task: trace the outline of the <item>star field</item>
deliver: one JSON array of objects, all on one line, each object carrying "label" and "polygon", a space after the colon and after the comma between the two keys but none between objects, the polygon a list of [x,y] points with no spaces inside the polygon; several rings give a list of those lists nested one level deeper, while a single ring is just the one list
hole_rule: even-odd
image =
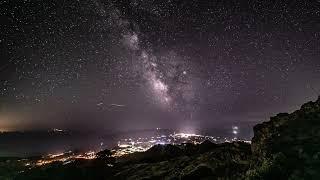
[{"label": "star field", "polygon": [[14,1],[2,0],[0,4],[0,58],[0,130],[16,130],[50,128],[54,127],[76,129],[90,128],[98,130],[115,129],[129,130],[160,127],[167,128],[201,128],[243,126],[250,126],[254,123],[261,122],[274,113],[295,110],[302,102],[315,99],[320,93],[320,2],[315,0],[307,1],[272,1],[268,0],[250,1],[191,1],[169,0],[162,1],[144,0],[117,1],[113,0],[56,1]]}]

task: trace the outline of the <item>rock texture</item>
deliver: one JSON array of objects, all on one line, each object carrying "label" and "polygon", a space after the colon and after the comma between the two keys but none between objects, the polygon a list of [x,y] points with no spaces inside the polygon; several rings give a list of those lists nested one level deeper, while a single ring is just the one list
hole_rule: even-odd
[{"label": "rock texture", "polygon": [[251,146],[253,155],[253,161],[251,170],[247,173],[249,178],[258,179],[269,179],[273,178],[290,179],[320,179],[320,98],[315,102],[309,102],[303,105],[300,110],[298,110],[290,114],[286,113],[282,113],[270,119],[270,121],[259,124],[254,127],[254,135]]}]

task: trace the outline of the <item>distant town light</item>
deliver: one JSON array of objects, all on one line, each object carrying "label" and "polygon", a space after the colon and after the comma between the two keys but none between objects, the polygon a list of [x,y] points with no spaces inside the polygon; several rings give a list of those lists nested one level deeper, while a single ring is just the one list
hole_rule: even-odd
[{"label": "distant town light", "polygon": [[[186,143],[199,144],[206,140],[213,141],[211,142],[219,143],[237,141],[243,141],[248,143],[252,143],[249,141],[242,140],[237,137],[230,138],[218,136],[214,136],[202,135],[187,133],[176,133],[167,135],[160,134],[150,137],[130,137],[126,139],[122,139],[118,141],[118,146],[111,150],[113,157],[119,157],[124,155],[133,153],[138,152],[142,152],[146,151],[155,145],[159,144],[160,145],[170,144],[177,145]],[[77,159],[84,159],[88,160],[96,158],[96,154],[94,151],[90,151],[81,153],[75,153],[71,151],[66,152],[54,154],[49,154],[45,156],[40,160],[34,163],[24,165],[29,166],[34,166],[32,165],[40,166],[52,163],[53,162],[61,162],[65,165]],[[232,126],[232,133],[236,135],[239,133],[239,128],[236,126]],[[103,144],[102,142],[99,144]]]},{"label": "distant town light", "polygon": [[239,127],[237,126],[232,126],[232,133],[236,135],[237,134],[238,134]]},{"label": "distant town light", "polygon": [[232,126],[233,131],[234,130],[238,130],[240,128],[237,126]]}]

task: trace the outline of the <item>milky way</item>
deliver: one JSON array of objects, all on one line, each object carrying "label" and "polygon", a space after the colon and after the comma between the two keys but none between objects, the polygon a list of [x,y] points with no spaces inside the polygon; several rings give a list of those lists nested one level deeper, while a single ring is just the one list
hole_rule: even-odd
[{"label": "milky way", "polygon": [[[126,47],[133,56],[133,60],[136,68],[135,70],[137,74],[142,76],[146,83],[142,85],[148,93],[150,99],[154,100],[155,105],[162,107],[170,111],[178,110],[182,108],[189,111],[192,109],[186,108],[190,105],[186,104],[179,106],[178,102],[182,100],[188,103],[194,98],[191,86],[192,82],[188,81],[184,77],[184,81],[181,81],[181,76],[187,76],[187,70],[185,69],[188,65],[184,64],[175,53],[168,51],[163,55],[158,57],[152,53],[152,49],[148,49],[140,46],[141,42],[138,34],[142,33],[135,28],[135,29],[130,28],[130,24],[134,23],[120,16],[119,12],[116,8],[110,11],[109,17],[114,24],[121,32],[123,45]],[[105,6],[96,2],[97,8],[106,13]],[[108,7],[114,7],[111,3]],[[159,64],[165,67],[160,68]]]},{"label": "milky way", "polygon": [[161,1],[147,0],[113,1],[95,0],[73,1],[65,0],[60,2],[44,1],[40,2],[25,0],[27,1],[1,1],[0,6],[1,23],[0,30],[1,56],[0,69],[0,130],[42,129],[55,128],[107,130],[113,129],[126,130],[163,127],[188,129],[215,128],[249,127],[279,112],[296,110],[304,101],[313,100],[320,94],[320,40],[319,28],[320,5],[319,1],[275,1],[265,0],[242,2],[234,0],[228,1],[192,1],[169,0]]}]

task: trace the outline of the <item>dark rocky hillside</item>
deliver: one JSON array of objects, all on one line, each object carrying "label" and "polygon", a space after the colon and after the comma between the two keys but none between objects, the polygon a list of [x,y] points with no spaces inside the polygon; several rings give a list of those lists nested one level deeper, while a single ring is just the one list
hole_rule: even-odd
[{"label": "dark rocky hillside", "polygon": [[[249,167],[249,162],[251,155],[250,145],[242,142],[236,142],[230,143],[216,145],[208,148],[207,151],[199,154],[187,154],[188,148],[180,149],[180,154],[176,154],[176,150],[164,152],[161,150],[170,148],[155,146],[151,152],[146,152],[146,158],[141,157],[138,162],[135,160],[119,168],[119,172],[115,174],[115,178],[126,179],[169,179],[194,179],[207,178],[211,179],[218,178],[236,178],[243,177],[244,174]],[[203,145],[199,145],[192,149],[200,149]],[[156,157],[153,159],[150,157]],[[155,148],[160,148],[156,150]]]},{"label": "dark rocky hillside", "polygon": [[315,102],[309,102],[303,105],[300,110],[298,110],[290,114],[286,113],[282,113],[270,119],[270,121],[259,124],[254,127],[254,135],[251,146],[253,155],[252,169],[248,173],[249,177],[261,179],[273,179],[277,178],[284,179],[320,179],[320,98]]},{"label": "dark rocky hillside", "polygon": [[[241,142],[237,142],[220,144],[216,144],[206,141],[199,145],[187,144],[183,144],[178,146],[168,145],[157,145],[145,152],[132,154],[119,158],[114,164],[114,159],[108,158],[110,151],[104,151],[108,154],[99,153],[100,157],[93,161],[76,162],[63,166],[59,163],[31,170],[21,174],[18,179],[129,179],[293,179],[320,179],[320,98],[315,102],[310,102],[305,104],[298,110],[290,114],[286,113],[282,113],[270,119],[270,121],[259,124],[254,127],[254,135],[251,145]],[[112,162],[113,166],[106,166]]]}]

